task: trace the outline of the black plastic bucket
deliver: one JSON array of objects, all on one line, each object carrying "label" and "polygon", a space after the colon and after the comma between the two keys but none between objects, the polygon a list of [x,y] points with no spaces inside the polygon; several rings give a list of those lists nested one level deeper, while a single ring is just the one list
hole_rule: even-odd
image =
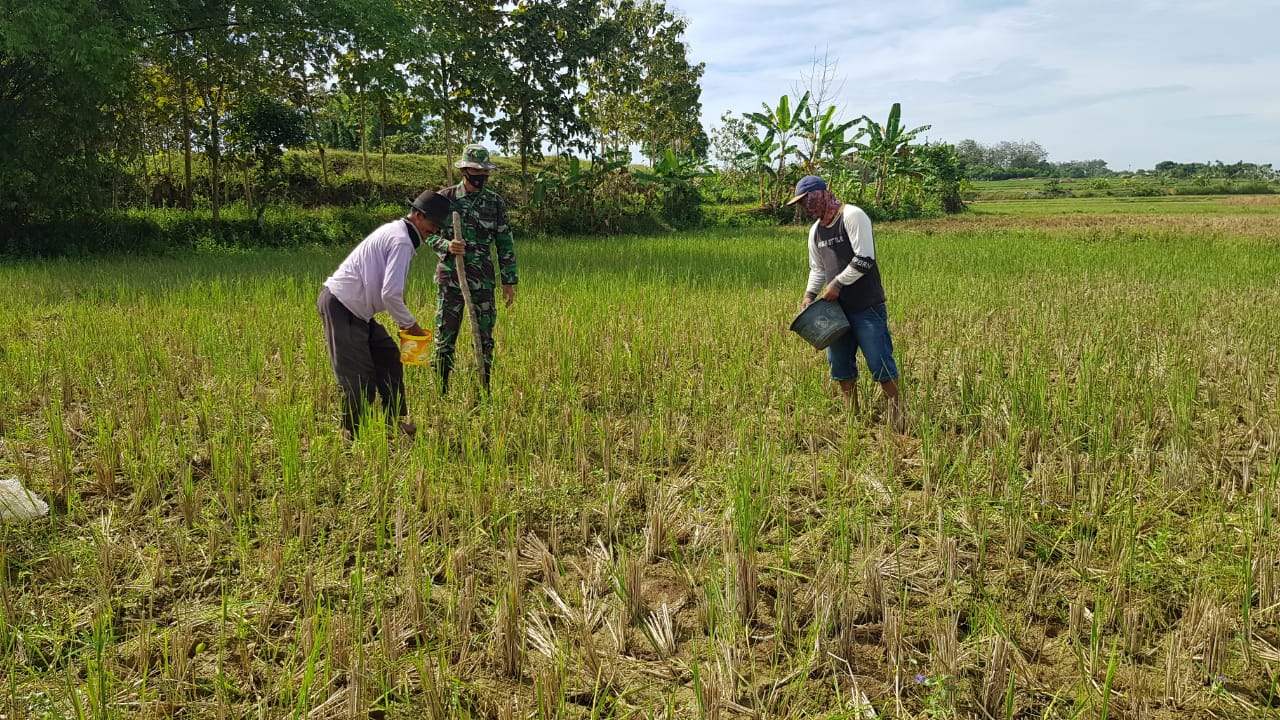
[{"label": "black plastic bucket", "polygon": [[816,349],[821,350],[825,349],[850,330],[850,325],[843,309],[839,303],[816,299],[807,306],[791,323],[790,328],[808,342]]}]

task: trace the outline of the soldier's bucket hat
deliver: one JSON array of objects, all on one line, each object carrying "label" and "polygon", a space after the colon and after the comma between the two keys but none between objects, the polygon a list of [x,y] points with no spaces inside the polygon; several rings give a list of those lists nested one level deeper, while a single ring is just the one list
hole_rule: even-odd
[{"label": "soldier's bucket hat", "polygon": [[469,144],[463,149],[461,158],[455,164],[455,168],[469,168],[487,170],[493,170],[498,166],[490,161],[490,153],[483,145],[477,144]]}]

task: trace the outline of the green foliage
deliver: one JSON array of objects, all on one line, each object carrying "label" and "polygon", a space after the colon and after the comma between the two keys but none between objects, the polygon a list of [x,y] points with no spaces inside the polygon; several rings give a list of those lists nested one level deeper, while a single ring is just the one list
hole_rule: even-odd
[{"label": "green foliage", "polygon": [[1154,166],[1154,172],[1160,176],[1175,179],[1215,179],[1269,182],[1280,178],[1271,163],[1262,164],[1239,162],[1228,165],[1218,161],[1211,163],[1179,163],[1172,161],[1162,161]]},{"label": "green foliage", "polygon": [[699,82],[705,68],[702,64],[690,64],[682,37],[686,28],[686,21],[670,12],[662,2],[621,0],[606,0],[600,4],[599,22],[594,31],[594,39],[606,50],[596,53],[588,60],[584,77],[588,87],[580,108],[583,118],[591,125],[598,148],[637,146],[654,163],[669,149],[678,155],[693,154],[705,158],[707,139],[698,119],[701,111]]},{"label": "green foliage", "polygon": [[758,183],[758,197],[761,208],[771,206],[770,198],[777,195],[770,190],[771,183],[777,180],[777,174],[772,166],[773,158],[780,150],[781,144],[775,141],[776,132],[771,129],[764,129],[761,136],[747,135],[741,138],[745,149],[737,155],[736,160],[745,164],[756,176]]},{"label": "green foliage", "polygon": [[29,227],[23,235],[0,240],[0,256],[21,257],[53,257],[110,254],[133,255],[152,255],[194,250],[240,250],[252,248],[294,248],[315,245],[354,244],[374,227],[403,213],[403,206],[362,207],[358,206],[311,211],[277,206],[258,213],[243,205],[225,207],[220,222],[214,225],[210,211],[170,209],[112,211],[87,219],[53,220]]},{"label": "green foliage", "polygon": [[707,204],[702,207],[704,225],[709,227],[733,229],[740,228],[752,228],[775,227],[782,225],[791,219],[790,215],[786,218],[780,218],[776,210],[760,207],[753,199],[744,202]]},{"label": "green foliage", "polygon": [[630,155],[625,151],[615,151],[592,159],[588,164],[575,157],[559,158],[537,171],[534,176],[532,201],[521,211],[526,223],[540,229],[559,232],[580,233],[598,232],[616,225],[624,214],[625,196],[630,192],[629,183],[624,181]]},{"label": "green foliage", "polygon": [[[867,126],[868,142],[856,144],[862,160],[873,168],[876,186],[875,203],[882,206],[886,200],[886,192],[895,176],[919,174],[917,167],[913,162],[913,148],[911,144],[919,134],[929,129],[931,125],[924,125],[908,130],[901,123],[901,103],[893,103],[887,119],[883,125],[864,115],[863,120]],[[898,195],[894,194],[895,204]]]},{"label": "green foliage", "polygon": [[965,208],[962,191],[967,181],[954,146],[943,143],[922,145],[917,151],[917,156],[929,167],[926,182],[927,188],[945,213],[951,214],[962,212]]},{"label": "green foliage", "polygon": [[[520,158],[522,181],[545,148],[586,151],[612,127],[626,129],[616,146],[640,145],[657,164],[668,150],[705,157],[709,140],[698,123],[701,65],[690,64],[682,37],[687,25],[660,1],[536,0],[509,6],[483,2],[436,5],[349,0],[310,4],[295,0],[248,0],[236,3],[90,3],[78,0],[29,3],[4,0],[0,14],[0,94],[6,112],[0,118],[0,221],[8,227],[48,223],[55,213],[86,213],[163,203],[209,208],[215,224],[227,202],[375,200],[405,190],[394,179],[392,152],[444,153],[446,182],[452,179],[453,154],[465,139],[492,137]],[[319,157],[316,184],[278,162],[283,149],[310,142]],[[359,176],[354,182],[328,168],[333,148],[359,150]],[[613,100],[611,115],[593,114],[587,91]],[[508,187],[517,202],[527,202],[531,189]]]},{"label": "green foliage", "polygon": [[633,173],[639,186],[647,191],[649,196],[665,197],[673,191],[691,188],[694,180],[707,174],[703,161],[694,156],[684,157],[677,157],[669,147],[660,160],[647,170],[636,169]]},{"label": "green foliage", "polygon": [[1243,195],[1270,194],[1278,192],[1276,184],[1256,180],[1251,181],[1225,182],[1208,183],[1192,187],[1176,187],[1172,189],[1172,194],[1185,195]]},{"label": "green foliage", "polygon": [[[260,95],[251,97],[234,109],[227,121],[227,140],[233,157],[238,158],[247,175],[251,169],[255,173],[258,185],[269,195],[280,191],[285,183],[280,171],[280,160],[285,150],[304,145],[308,139],[303,118],[297,110],[269,96]],[[254,198],[250,195],[245,199],[252,204]],[[251,186],[247,181],[246,190]]]},{"label": "green foliage", "polygon": [[513,149],[520,159],[522,176],[526,175],[529,161],[540,159],[544,145],[583,150],[589,128],[577,111],[582,97],[580,70],[589,57],[599,50],[593,43],[592,28],[598,3],[591,0],[538,0],[517,4],[507,15],[507,21],[495,34],[492,44],[510,59],[505,68],[491,86],[500,113],[489,132],[501,146]]},{"label": "green foliage", "polygon": [[[109,175],[111,150],[117,144],[116,113],[126,114],[134,94],[132,57],[137,48],[137,32],[153,26],[155,19],[146,7],[127,2],[117,13],[102,4],[83,0],[54,0],[49,2],[0,0],[0,133],[0,226],[45,220],[53,214],[98,206],[107,199],[99,183]],[[126,15],[137,19],[131,23],[121,19]]]},{"label": "green foliage", "polygon": [[775,107],[762,102],[762,112],[744,113],[744,117],[756,125],[764,134],[757,142],[748,146],[749,151],[756,154],[771,153],[773,157],[764,165],[777,164],[766,173],[771,183],[766,186],[765,175],[761,173],[761,204],[766,205],[780,205],[786,194],[788,184],[785,173],[788,166],[788,160],[796,150],[794,142],[800,135],[808,121],[809,109],[808,103],[810,95],[806,92],[795,104],[793,109],[790,96],[784,95],[780,97]]},{"label": "green foliage", "polygon": [[678,158],[669,149],[663,159],[650,169],[630,167],[628,151],[614,151],[585,163],[576,157],[558,158],[534,173],[532,198],[528,204],[518,209],[516,219],[530,231],[575,234],[598,233],[632,233],[697,227],[705,222],[700,181],[708,175],[697,158]]},{"label": "green foliage", "polygon": [[713,128],[709,138],[713,163],[718,172],[731,171],[742,173],[754,173],[754,167],[744,162],[744,153],[748,153],[748,142],[756,136],[751,124],[741,117],[735,117],[731,111],[725,111],[720,118],[720,125]]},{"label": "green foliage", "polygon": [[[807,91],[793,107],[790,96],[782,96],[775,107],[764,105],[763,112],[745,113],[743,117],[755,127],[755,132],[745,132],[726,114],[719,138],[721,148],[735,148],[734,168],[748,169],[756,175],[759,203],[765,208],[778,208],[802,174],[821,174],[840,198],[858,203],[876,217],[898,219],[940,212],[955,213],[964,209],[960,190],[966,178],[954,148],[948,145],[918,146],[913,142],[929,125],[908,129],[901,124],[901,106],[895,102],[883,124],[865,115],[856,120],[840,122],[837,107],[813,108]],[[866,188],[874,186],[876,192],[867,198]],[[796,139],[808,140],[805,147],[797,146]]]},{"label": "green foliage", "polygon": [[1053,178],[1045,182],[1041,191],[1045,197],[1062,197],[1071,195],[1071,191],[1062,187],[1060,180]]},{"label": "green foliage", "polygon": [[[365,180],[361,153],[355,151],[327,150],[323,156],[315,150],[292,150],[283,154],[272,176],[278,180],[270,197],[271,202],[295,205],[309,208],[339,205],[397,203],[414,196],[426,187],[441,187],[449,184],[444,158],[440,155],[388,154],[381,164],[385,169],[385,181],[379,176]],[[148,159],[150,173],[146,179],[132,174],[118,176],[118,186],[122,205],[138,207],[179,207],[184,205],[185,185],[180,173],[182,154],[166,154]],[[192,170],[193,207],[208,209],[212,204],[209,197],[211,168],[207,158],[199,153],[193,157]],[[248,202],[243,183],[224,183],[221,187],[220,205]],[[255,175],[253,184],[254,196],[259,198],[268,186]],[[492,183],[500,190],[508,177],[499,172]]]},{"label": "green foliage", "polygon": [[[1058,197],[1113,199],[1120,201],[1128,199],[1147,198],[1170,201],[1175,197],[1229,195],[1268,195],[1280,193],[1280,183],[1223,182],[1207,185],[1190,179],[1174,181],[1169,178],[1146,175],[1134,175],[1107,179],[1101,178],[1084,181],[1067,178],[1057,180]],[[1003,203],[1007,201],[1022,203],[1035,200],[1054,199],[1044,192],[1051,184],[1042,179],[1018,179],[999,181],[974,181],[961,191],[966,201],[979,201],[986,205],[993,202]],[[1178,207],[1197,207],[1193,203],[1179,201]],[[1039,203],[1031,203],[1030,207],[1039,207]]]},{"label": "green foliage", "polygon": [[[1046,177],[1059,174],[1047,160],[1049,153],[1035,141],[1004,141],[988,146],[966,138],[955,146],[966,175],[972,178],[996,180],[1023,177]],[[1105,171],[1105,162],[1101,166]]]},{"label": "green foliage", "polygon": [[412,4],[412,25],[416,29],[407,40],[405,69],[418,81],[411,91],[425,114],[438,120],[440,140],[443,146],[449,172],[453,172],[453,154],[473,132],[482,133],[488,129],[487,119],[497,112],[495,85],[505,71],[505,59],[492,40],[503,22],[499,7],[489,2]]},{"label": "green foliage", "polygon": [[856,146],[856,141],[867,132],[867,128],[860,128],[851,136],[846,136],[861,120],[853,120],[841,123],[835,120],[837,108],[834,104],[821,113],[807,113],[804,118],[804,135],[809,141],[809,152],[799,154],[802,167],[807,174],[818,174],[822,168],[838,161]]}]

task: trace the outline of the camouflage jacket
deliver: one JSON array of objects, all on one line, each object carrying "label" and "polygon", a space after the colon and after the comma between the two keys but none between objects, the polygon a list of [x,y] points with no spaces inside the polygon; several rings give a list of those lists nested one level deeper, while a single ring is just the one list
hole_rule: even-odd
[{"label": "camouflage jacket", "polygon": [[[464,261],[469,287],[476,289],[492,289],[496,287],[491,247],[496,247],[502,285],[514,285],[519,282],[514,245],[506,203],[497,193],[487,189],[459,196],[461,184],[444,189],[439,192],[450,200],[451,210],[460,213],[466,247]],[[453,238],[452,216],[438,235],[431,237],[428,241],[442,258],[436,269],[436,282],[441,285],[458,286],[455,268],[455,256],[448,253],[448,244]]]}]

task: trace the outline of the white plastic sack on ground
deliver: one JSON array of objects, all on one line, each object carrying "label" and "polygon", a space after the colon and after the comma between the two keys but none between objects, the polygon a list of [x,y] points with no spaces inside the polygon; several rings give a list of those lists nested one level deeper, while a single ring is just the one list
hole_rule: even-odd
[{"label": "white plastic sack on ground", "polygon": [[17,478],[0,478],[0,522],[13,522],[27,520],[42,517],[48,513],[48,506],[40,497],[27,490]]}]

